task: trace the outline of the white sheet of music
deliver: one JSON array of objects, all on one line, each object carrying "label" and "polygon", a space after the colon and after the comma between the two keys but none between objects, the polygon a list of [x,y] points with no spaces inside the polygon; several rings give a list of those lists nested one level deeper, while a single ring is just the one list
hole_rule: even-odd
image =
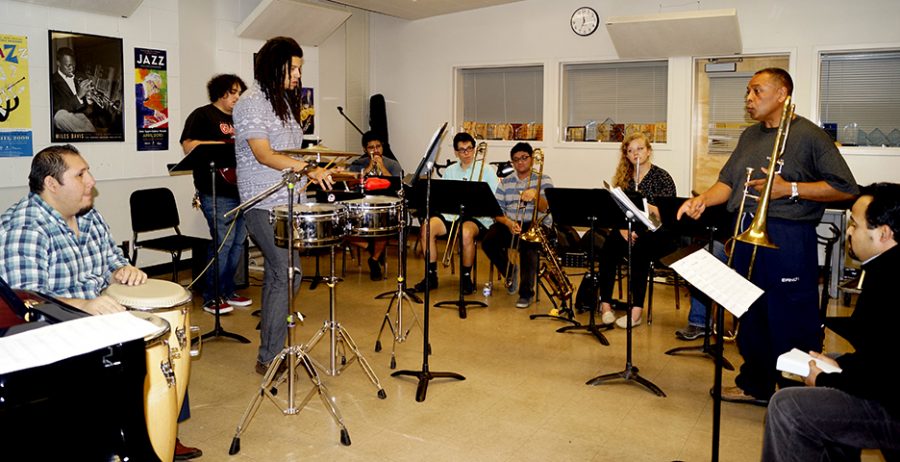
[{"label": "white sheet of music", "polygon": [[756,286],[704,249],[700,249],[669,266],[686,280],[726,309],[735,316],[739,317],[749,309],[753,302],[763,294],[763,290]]},{"label": "white sheet of music", "polygon": [[158,331],[158,327],[148,321],[138,318],[127,311],[115,314],[92,316],[55,324],[0,338],[0,374],[41,366],[86,353],[111,345],[146,337]]}]

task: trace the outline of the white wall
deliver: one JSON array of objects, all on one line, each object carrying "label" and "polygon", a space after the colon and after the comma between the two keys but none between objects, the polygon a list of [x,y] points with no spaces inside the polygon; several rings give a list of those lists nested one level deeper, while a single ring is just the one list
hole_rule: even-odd
[{"label": "white wall", "polygon": [[[546,172],[552,176],[556,185],[572,187],[592,187],[611,177],[617,160],[617,145],[576,146],[559,143],[560,108],[559,71],[561,62],[617,59],[616,51],[603,25],[590,37],[577,37],[569,28],[570,17],[575,8],[586,5],[597,9],[601,18],[660,13],[660,3],[655,0],[616,1],[612,0],[529,0],[510,4],[411,22],[373,14],[372,92],[382,92],[387,100],[392,146],[406,168],[413,168],[434,129],[443,121],[454,121],[453,69],[457,66],[533,63],[545,65],[544,100],[544,143],[534,143],[546,149]],[[798,113],[815,120],[814,87],[817,73],[816,53],[821,46],[900,46],[900,33],[896,22],[900,14],[900,2],[885,0],[847,2],[839,0],[759,1],[702,1],[702,9],[736,8],[738,15],[745,53],[790,52]],[[655,162],[674,176],[680,196],[689,194],[691,167],[690,136],[691,126],[692,58],[670,58],[668,143],[655,146]],[[844,153],[860,184],[880,180],[900,181],[900,149],[855,148]],[[511,142],[490,142],[489,160],[507,159]],[[696,9],[695,3],[680,2],[681,9]],[[442,159],[453,155],[450,149],[443,149]]]}]

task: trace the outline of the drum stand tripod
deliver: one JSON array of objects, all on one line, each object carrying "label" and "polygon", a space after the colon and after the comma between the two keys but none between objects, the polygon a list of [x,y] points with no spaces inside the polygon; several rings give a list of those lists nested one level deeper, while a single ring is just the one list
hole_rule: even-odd
[{"label": "drum stand tripod", "polygon": [[[335,248],[333,244],[330,248],[330,276],[324,279],[329,289],[329,319],[325,321],[323,325],[310,339],[303,347],[303,351],[307,354],[307,360],[315,361],[308,357],[308,353],[313,349],[327,332],[329,333],[329,365],[325,369],[325,373],[331,376],[337,376],[357,360],[370,381],[378,390],[378,397],[383,400],[387,396],[378,379],[368,362],[362,355],[355,342],[344,327],[335,320],[335,288],[338,278],[335,277]],[[338,355],[337,346],[338,342],[341,342],[340,367],[336,364]],[[349,349],[351,354],[348,362],[346,350]]]},{"label": "drum stand tripod", "polygon": [[[340,443],[348,447],[351,443],[349,433],[331,395],[322,381],[311,358],[307,354],[303,345],[294,345],[295,317],[302,322],[303,318],[300,313],[290,313],[293,303],[294,294],[293,287],[294,274],[297,270],[294,266],[294,233],[292,228],[288,238],[288,296],[289,314],[287,318],[288,332],[286,346],[271,362],[258,391],[244,412],[229,449],[229,455],[236,455],[240,450],[240,436],[246,428],[258,409],[263,397],[267,397],[286,415],[294,415],[299,413],[311,399],[314,394],[318,394],[324,406],[340,429]],[[283,186],[289,189],[288,215],[293,223],[294,185],[300,177],[300,173],[286,172],[282,181],[250,199],[234,210],[228,212],[226,216],[236,211],[248,208],[272,194]],[[313,386],[300,403],[296,405],[294,396],[298,365],[303,368]],[[275,397],[278,391],[277,387],[287,380],[287,400],[285,408]],[[287,361],[286,371],[280,372],[280,366]],[[334,252],[332,247],[332,274],[334,265]]]},{"label": "drum stand tripod", "polygon": [[[412,329],[412,325],[404,331],[403,324],[403,315],[404,299],[410,307],[414,301],[421,304],[422,300],[417,297],[411,296],[406,288],[406,230],[408,218],[403,189],[399,189],[400,205],[400,217],[399,230],[397,290],[393,293],[383,319],[374,348],[375,352],[380,352],[382,348],[381,337],[387,324],[391,332],[393,340],[391,353],[390,368],[396,369],[396,358],[395,353],[397,344],[405,342]],[[390,317],[392,308],[395,300],[397,301],[396,321],[392,321]],[[414,310],[410,309],[413,319],[413,325],[421,326]]]}]

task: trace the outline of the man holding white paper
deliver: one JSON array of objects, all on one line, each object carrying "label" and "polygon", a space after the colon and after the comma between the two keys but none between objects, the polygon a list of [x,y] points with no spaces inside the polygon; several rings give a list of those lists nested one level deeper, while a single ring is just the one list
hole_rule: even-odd
[{"label": "man holding white paper", "polygon": [[[847,233],[851,251],[862,262],[866,277],[854,312],[840,332],[856,350],[833,359],[821,353],[810,352],[809,373],[804,380],[808,387],[788,387],[773,395],[768,407],[762,461],[859,460],[861,448],[881,449],[887,461],[900,459],[900,401],[896,383],[884,374],[895,362],[900,345],[895,329],[900,321],[900,314],[895,297],[896,269],[900,264],[900,247],[896,246],[900,232],[900,184],[878,183],[864,189],[861,197],[853,205]],[[816,365],[817,360],[841,368],[841,372],[825,373]]]}]

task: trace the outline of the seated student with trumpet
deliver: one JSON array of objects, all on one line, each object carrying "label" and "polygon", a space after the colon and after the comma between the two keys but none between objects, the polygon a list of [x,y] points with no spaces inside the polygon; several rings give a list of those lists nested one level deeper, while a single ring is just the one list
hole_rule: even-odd
[{"label": "seated student with trumpet", "polygon": [[[111,284],[141,285],[147,281],[147,274],[130,264],[111,236],[108,225],[99,212],[93,208],[95,180],[86,161],[73,145],[56,145],[40,150],[33,158],[28,178],[30,193],[0,215],[0,276],[14,288],[27,290],[54,297],[89,314],[100,315],[124,311],[125,307],[108,295],[101,293]],[[201,456],[201,450],[183,445],[176,439],[175,460],[184,460]],[[186,398],[179,421],[189,418],[190,414]]]},{"label": "seated student with trumpet", "polygon": [[[477,236],[484,232],[491,223],[491,218],[469,218],[459,225],[460,231],[450,229],[457,227],[452,225],[459,216],[450,214],[440,214],[429,217],[428,226],[421,226],[421,242],[425,242],[426,231],[430,226],[430,260],[427,264],[426,277],[414,286],[415,291],[424,293],[426,278],[429,280],[429,286],[432,290],[438,288],[436,238],[453,231],[448,239],[448,254],[451,254],[456,246],[452,241],[456,238],[462,239],[463,244],[462,281],[464,294],[474,293],[474,284],[471,279],[471,271],[475,258],[475,250],[474,243]],[[494,168],[485,168],[486,159],[476,159],[476,146],[474,138],[469,133],[461,132],[454,136],[453,144],[456,155],[460,161],[445,168],[442,179],[449,180],[482,181],[488,183],[492,191],[497,189],[498,181]]]},{"label": "seated student with trumpet", "polygon": [[[527,241],[521,238],[521,234],[530,229],[536,216],[540,222],[541,214],[547,212],[549,205],[544,194],[545,189],[553,187],[551,178],[545,174],[533,171],[534,157],[535,152],[530,144],[521,141],[510,150],[510,158],[515,172],[501,180],[495,191],[495,196],[505,215],[497,217],[485,236],[483,242],[483,250],[492,263],[504,273],[507,288],[510,294],[519,293],[516,308],[527,308],[532,302],[534,295],[536,274],[540,256],[541,244]],[[538,225],[542,226],[552,226],[551,218],[548,213]],[[510,262],[510,250],[518,253],[519,262]],[[538,161],[543,163],[542,156]]]},{"label": "seated student with trumpet", "polygon": [[[599,265],[597,274],[601,304],[601,319],[604,324],[611,324],[615,321],[616,326],[623,328],[627,327],[627,320],[624,316],[616,319],[610,302],[615,278],[616,269],[628,250],[628,240],[632,241],[631,272],[629,286],[632,296],[632,304],[627,315],[632,316],[632,326],[639,326],[642,321],[642,310],[647,284],[650,262],[667,254],[666,250],[674,250],[674,242],[664,231],[650,232],[633,231],[629,237],[627,229],[610,232],[598,254]],[[674,197],[676,193],[675,183],[670,175],[663,169],[651,163],[652,148],[649,140],[644,133],[634,133],[625,137],[621,145],[621,156],[613,181],[613,186],[621,188],[626,191],[638,191],[646,198],[650,208],[649,212],[658,216],[658,210],[653,203],[656,197]]]},{"label": "seated student with trumpet", "polygon": [[[382,136],[378,133],[370,130],[362,135],[362,146],[366,153],[353,161],[346,169],[351,172],[360,173],[363,177],[372,176],[388,176],[399,177],[403,174],[401,165],[393,159],[384,157],[383,142]],[[366,247],[369,253],[368,262],[371,280],[379,280],[383,278],[384,252],[388,239],[387,237],[371,237],[373,238],[351,240],[356,245]]]}]

